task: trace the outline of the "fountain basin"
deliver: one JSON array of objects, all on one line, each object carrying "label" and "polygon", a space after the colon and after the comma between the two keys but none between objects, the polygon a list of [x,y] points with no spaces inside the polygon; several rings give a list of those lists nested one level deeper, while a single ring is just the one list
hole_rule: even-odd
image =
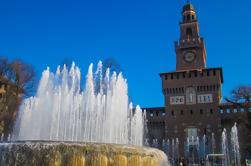
[{"label": "fountain basin", "polygon": [[166,155],[161,151],[153,148],[134,146],[127,145],[107,144],[94,143],[72,142],[64,142],[42,141],[20,141],[14,142],[0,143],[0,165],[9,166],[14,166],[12,165],[21,166],[35,166],[39,165],[48,166],[164,166],[169,165]]}]

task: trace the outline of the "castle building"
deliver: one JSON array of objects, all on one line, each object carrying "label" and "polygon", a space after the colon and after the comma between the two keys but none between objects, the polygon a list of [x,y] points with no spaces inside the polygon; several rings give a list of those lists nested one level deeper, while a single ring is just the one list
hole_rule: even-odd
[{"label": "castle building", "polygon": [[[191,3],[188,3],[183,6],[182,15],[182,19],[179,25],[180,27],[180,39],[174,43],[176,55],[176,70],[172,72],[164,72],[159,74],[162,82],[162,90],[164,98],[164,107],[152,108],[146,108],[148,124],[148,137],[151,144],[153,144],[155,139],[159,141],[158,144],[161,144],[161,140],[169,140],[169,146],[171,146],[171,142],[177,146],[177,154],[179,154],[179,158],[186,158],[186,151],[193,155],[194,148],[198,142],[197,138],[203,138],[213,140],[215,145],[211,146],[211,153],[219,152],[220,146],[219,146],[223,124],[226,113],[226,109],[230,114],[235,109],[239,112],[245,112],[244,108],[230,108],[230,106],[221,104],[223,77],[223,71],[221,67],[206,67],[206,51],[204,39],[199,35],[199,25],[195,8]],[[174,152],[171,153],[171,158]]]}]

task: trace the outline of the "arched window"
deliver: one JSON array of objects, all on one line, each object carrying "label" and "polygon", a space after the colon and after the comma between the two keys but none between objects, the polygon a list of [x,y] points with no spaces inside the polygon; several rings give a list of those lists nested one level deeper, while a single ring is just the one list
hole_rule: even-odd
[{"label": "arched window", "polygon": [[191,28],[187,28],[186,31],[186,35],[187,37],[191,37],[192,35],[192,29]]},{"label": "arched window", "polygon": [[192,20],[194,20],[194,15],[192,15]]}]

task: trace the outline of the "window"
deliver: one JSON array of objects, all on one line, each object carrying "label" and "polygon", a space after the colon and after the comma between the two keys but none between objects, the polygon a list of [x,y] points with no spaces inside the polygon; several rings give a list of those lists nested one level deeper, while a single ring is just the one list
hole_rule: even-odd
[{"label": "window", "polygon": [[186,34],[187,38],[190,38],[192,35],[192,29],[191,28],[187,28],[186,30]]},{"label": "window", "polygon": [[183,78],[185,78],[185,73],[183,73]]},{"label": "window", "polygon": [[150,113],[150,117],[153,117],[154,115],[152,111]]},{"label": "window", "polygon": [[194,74],[195,76],[196,78],[197,76],[197,72],[196,70]]},{"label": "window", "polygon": [[168,78],[167,74],[166,76],[165,74],[165,80],[169,79]]},{"label": "window", "polygon": [[213,109],[210,109],[210,114],[213,114]]},{"label": "window", "polygon": [[200,114],[203,114],[203,110],[201,108],[200,110]]},{"label": "window", "polygon": [[213,71],[213,75],[215,76],[216,75],[216,71],[214,69]]},{"label": "window", "polygon": [[179,78],[179,74],[177,72],[176,77],[178,80]]},{"label": "window", "polygon": [[192,20],[194,20],[194,15],[192,15]]},{"label": "window", "polygon": [[190,13],[188,16],[187,14],[187,21],[190,21],[191,19]]},{"label": "window", "polygon": [[173,79],[173,74],[171,74],[171,79]]},{"label": "window", "polygon": [[184,96],[172,96],[174,97],[170,97],[170,104],[173,105],[184,104]]},{"label": "window", "polygon": [[207,76],[210,76],[210,72],[211,71],[207,70]]},{"label": "window", "polygon": [[193,115],[193,110],[190,110],[190,114]]},{"label": "window", "polygon": [[213,98],[212,94],[201,94],[203,95],[198,95],[197,97],[198,103],[212,103],[213,102]]},{"label": "window", "polygon": [[189,73],[189,78],[191,78],[191,73]]},{"label": "window", "polygon": [[174,111],[171,111],[172,116],[174,116]]},{"label": "window", "polygon": [[196,104],[196,92],[194,88],[192,87],[188,87],[186,90],[186,103],[189,104]]},{"label": "window", "polygon": [[183,115],[183,110],[181,110],[180,114]]},{"label": "window", "polygon": [[209,86],[210,90],[211,92],[212,90],[212,85]]}]

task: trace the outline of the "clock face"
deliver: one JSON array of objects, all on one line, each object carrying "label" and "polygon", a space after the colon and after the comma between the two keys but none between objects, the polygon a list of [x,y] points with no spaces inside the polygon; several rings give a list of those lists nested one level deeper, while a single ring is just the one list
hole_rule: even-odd
[{"label": "clock face", "polygon": [[184,55],[184,60],[187,62],[192,62],[195,58],[195,53],[191,52],[186,52]]}]

